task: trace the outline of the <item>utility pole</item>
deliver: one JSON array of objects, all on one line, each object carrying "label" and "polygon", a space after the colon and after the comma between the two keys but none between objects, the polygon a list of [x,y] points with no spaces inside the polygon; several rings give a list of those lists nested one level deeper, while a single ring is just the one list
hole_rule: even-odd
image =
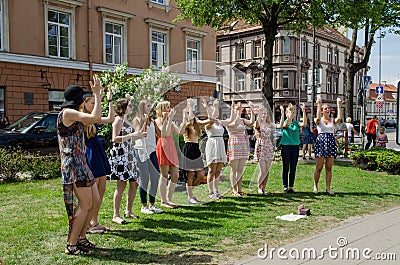
[{"label": "utility pole", "polygon": [[312,73],[312,90],[311,99],[312,97],[311,103],[312,101],[311,108],[311,113],[312,121],[314,121],[314,113],[315,95],[315,87],[316,89],[315,82],[315,77],[316,59],[315,49],[316,39],[316,30],[314,25],[313,28],[313,54]]}]

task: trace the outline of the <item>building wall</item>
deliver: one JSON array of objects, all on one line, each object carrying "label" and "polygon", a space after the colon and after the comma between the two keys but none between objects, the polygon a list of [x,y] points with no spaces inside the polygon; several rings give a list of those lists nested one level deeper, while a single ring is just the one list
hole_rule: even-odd
[{"label": "building wall", "polygon": [[[51,105],[48,101],[49,90],[63,91],[68,85],[77,84],[89,88],[89,82],[91,74],[100,73],[104,70],[112,70],[115,65],[105,63],[104,54],[104,20],[124,25],[126,29],[125,61],[128,65],[128,74],[139,74],[141,69],[151,67],[151,29],[163,30],[168,36],[167,47],[168,61],[172,71],[181,77],[184,83],[191,82],[205,83],[203,92],[212,94],[215,89],[215,44],[216,34],[212,28],[208,27],[197,28],[188,21],[172,22],[178,14],[174,1],[169,1],[169,6],[153,5],[145,0],[126,1],[72,0],[61,1],[57,0],[0,0],[4,2],[8,13],[6,19],[9,26],[7,32],[7,45],[0,49],[0,89],[5,89],[5,114],[13,121],[31,111],[47,111]],[[72,41],[72,58],[68,59],[49,57],[46,52],[46,36],[47,32],[46,15],[46,7],[58,10],[66,10],[73,15],[75,24],[71,26],[76,34]],[[205,61],[200,64],[200,70],[198,74],[186,73],[186,41],[187,37],[201,40],[200,59]],[[182,90],[187,97],[191,97],[197,94],[196,89],[199,85],[184,84]],[[28,95],[28,105],[25,99]]]}]

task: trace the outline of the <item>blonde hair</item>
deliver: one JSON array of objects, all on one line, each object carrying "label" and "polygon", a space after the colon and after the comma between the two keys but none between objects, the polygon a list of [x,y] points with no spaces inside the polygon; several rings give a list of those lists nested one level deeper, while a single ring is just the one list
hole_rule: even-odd
[{"label": "blonde hair", "polygon": [[346,120],[347,123],[351,123],[352,120],[351,117],[347,117]]},{"label": "blonde hair", "polygon": [[[96,134],[96,128],[94,124],[91,124],[87,125],[83,124],[83,128],[86,138],[89,139],[95,136]],[[81,106],[79,109],[79,111],[90,114],[92,112],[88,111],[85,107],[85,104],[81,104]],[[87,97],[84,101],[84,103],[86,103],[93,97]]]},{"label": "blonde hair", "polygon": [[[146,100],[141,100],[138,105],[138,111],[136,116],[139,118],[141,127],[144,125],[145,117],[145,115],[149,113],[146,113],[145,112],[145,107],[147,103],[151,103],[153,102],[149,99],[144,99]],[[148,116],[147,121],[147,126],[149,126],[151,122],[151,118],[152,117]]]},{"label": "blonde hair", "polygon": [[[185,126],[185,133],[189,138],[191,137],[194,132],[198,137],[201,136],[201,129],[199,124],[198,123],[196,118],[193,118],[188,120]],[[191,124],[191,120],[193,120],[193,125]]]},{"label": "blonde hair", "polygon": [[156,110],[156,115],[158,118],[162,118],[162,113],[165,112],[166,109],[170,107],[170,102],[168,101],[161,101],[157,103]]}]

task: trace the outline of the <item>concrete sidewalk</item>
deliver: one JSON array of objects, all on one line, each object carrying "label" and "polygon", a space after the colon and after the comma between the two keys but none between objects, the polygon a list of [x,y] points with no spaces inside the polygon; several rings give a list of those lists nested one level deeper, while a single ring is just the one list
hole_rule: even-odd
[{"label": "concrete sidewalk", "polygon": [[[235,264],[261,265],[262,264],[367,264],[400,264],[400,207],[374,215],[365,216],[361,219],[326,232],[322,233],[282,247],[286,252],[281,252],[281,256],[287,257],[285,259],[278,257],[278,250],[273,251],[273,256],[270,255],[271,249],[277,246],[265,246],[265,242],[260,242],[260,247],[259,254],[261,258],[257,256],[251,258]],[[297,250],[299,259],[294,258],[297,254]],[[359,258],[356,257],[359,252]],[[301,220],[296,221],[301,223]],[[315,254],[312,253],[315,249]]]}]

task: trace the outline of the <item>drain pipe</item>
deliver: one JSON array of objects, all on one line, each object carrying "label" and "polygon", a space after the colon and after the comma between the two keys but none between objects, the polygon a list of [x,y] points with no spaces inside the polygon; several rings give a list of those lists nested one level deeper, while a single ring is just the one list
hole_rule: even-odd
[{"label": "drain pipe", "polygon": [[88,53],[89,71],[89,80],[92,78],[93,74],[93,45],[91,40],[92,38],[92,1],[90,0],[88,0],[87,16],[88,22]]}]

